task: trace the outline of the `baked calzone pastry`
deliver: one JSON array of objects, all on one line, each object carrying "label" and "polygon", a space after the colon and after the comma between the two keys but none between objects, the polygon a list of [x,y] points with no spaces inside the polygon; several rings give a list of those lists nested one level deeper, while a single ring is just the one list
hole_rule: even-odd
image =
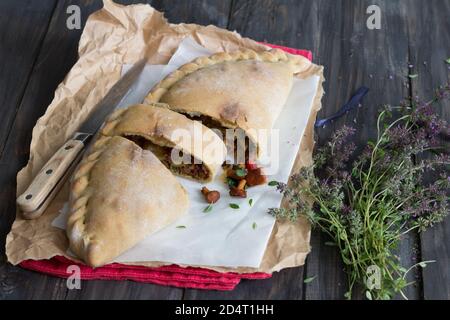
[{"label": "baked calzone pastry", "polygon": [[188,197],[185,190],[171,173],[151,151],[145,150],[126,138],[120,137],[109,137],[99,136],[82,160],[73,176],[71,184],[70,211],[67,226],[67,232],[71,250],[87,264],[96,267],[104,265],[151,234],[167,226],[187,212],[188,206]]},{"label": "baked calzone pastry", "polygon": [[196,121],[192,121],[185,116],[170,110],[166,104],[152,104],[150,105],[136,105],[123,109],[115,111],[106,122],[100,133],[106,136],[122,136],[134,142],[142,148],[153,152],[160,161],[175,174],[204,182],[211,181],[226,158],[226,146],[216,133],[207,127]]},{"label": "baked calzone pastry", "polygon": [[242,129],[247,136],[250,144],[256,144],[256,154],[260,154],[257,136],[257,129],[271,129],[286,102],[292,86],[294,74],[306,69],[309,65],[307,59],[298,56],[290,55],[278,49],[268,51],[258,52],[247,50],[229,53],[221,52],[208,57],[201,57],[188,64],[184,65],[164,79],[152,89],[146,98],[145,103],[163,102],[168,104],[172,110],[185,114],[194,120],[200,120],[207,126],[224,130],[225,128]]}]

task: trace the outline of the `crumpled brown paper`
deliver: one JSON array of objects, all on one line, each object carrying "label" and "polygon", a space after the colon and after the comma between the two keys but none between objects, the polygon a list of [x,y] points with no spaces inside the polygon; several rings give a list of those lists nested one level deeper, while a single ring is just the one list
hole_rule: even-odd
[{"label": "crumpled brown paper", "polygon": [[[55,92],[55,97],[44,115],[38,121],[33,130],[29,163],[17,174],[17,194],[22,194],[41,167],[64,142],[71,137],[88,113],[120,77],[122,64],[131,64],[146,56],[151,64],[166,64],[184,37],[190,36],[203,46],[213,51],[233,51],[242,48],[249,48],[255,50],[266,50],[265,46],[232,32],[212,26],[202,26],[191,24],[169,24],[160,12],[147,5],[122,6],[114,3],[110,0],[105,0],[103,9],[96,12],[89,17],[79,43],[79,59]],[[66,183],[41,218],[31,221],[22,219],[19,212],[6,241],[6,251],[9,262],[15,265],[26,259],[42,260],[58,255],[66,256],[68,241],[63,230],[50,226],[68,196],[68,187]],[[259,271],[264,272],[273,272],[285,268],[303,265],[310,248],[310,226],[304,219],[296,223],[284,222],[276,222],[260,268],[243,268],[205,267],[219,271],[230,271],[242,273]],[[306,165],[311,164],[314,144],[313,133],[313,126],[317,111],[320,109],[323,90],[320,85],[314,101],[313,110],[294,165],[293,172]],[[323,68],[311,63],[310,67],[298,77],[304,78],[314,75],[320,76],[323,82]],[[156,266],[164,265],[164,262],[136,262],[135,265]]]}]

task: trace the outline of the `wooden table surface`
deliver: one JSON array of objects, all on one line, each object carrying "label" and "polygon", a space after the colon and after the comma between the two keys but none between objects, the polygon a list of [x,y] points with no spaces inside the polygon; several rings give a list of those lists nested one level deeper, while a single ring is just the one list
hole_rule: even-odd
[{"label": "wooden table surface", "polygon": [[[371,89],[362,107],[337,121],[331,126],[317,131],[319,144],[327,140],[335,127],[348,123],[358,127],[361,141],[373,136],[377,108],[383,104],[395,104],[411,93],[424,97],[431,94],[434,87],[448,81],[450,72],[444,60],[450,57],[450,1],[436,0],[429,1],[415,0],[388,1],[276,0],[152,0],[147,2],[164,13],[172,23],[187,22],[205,25],[212,24],[238,32],[253,39],[292,47],[310,49],[313,53],[315,62],[325,66],[325,96],[319,117],[331,114],[341,106],[359,86],[364,85]],[[269,280],[243,281],[233,292],[224,292],[183,289],[125,281],[84,281],[81,290],[68,290],[65,280],[21,269],[7,264],[4,252],[5,239],[15,217],[15,175],[27,162],[32,129],[51,101],[55,90],[77,59],[77,46],[82,30],[68,30],[66,26],[67,7],[72,4],[80,5],[83,26],[89,14],[101,8],[101,0],[0,0],[0,299],[265,299],[342,299],[346,289],[346,280],[336,248],[325,246],[326,236],[313,231],[311,252],[304,267],[288,269],[275,274]],[[450,299],[450,218],[423,234],[406,237],[402,240],[399,254],[405,267],[421,260],[437,260],[423,270],[416,270],[410,277],[417,282],[405,291],[410,299]],[[381,30],[368,30],[366,8],[375,3],[381,8]],[[449,103],[445,103],[445,118],[449,120]],[[408,72],[420,74],[415,80],[407,77]],[[303,279],[316,276],[312,282],[304,284]],[[123,4],[143,2],[120,0]]]}]

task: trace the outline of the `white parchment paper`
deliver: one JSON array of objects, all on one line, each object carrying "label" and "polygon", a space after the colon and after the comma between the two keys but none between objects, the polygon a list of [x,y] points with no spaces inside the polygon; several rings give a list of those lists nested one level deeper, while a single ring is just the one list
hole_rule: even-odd
[{"label": "white parchment paper", "polygon": [[[215,180],[207,185],[209,189],[221,191],[221,199],[208,214],[203,212],[206,204],[200,192],[201,185],[194,181],[178,178],[189,194],[191,208],[185,216],[166,228],[150,236],[117,258],[114,262],[159,261],[187,265],[237,267],[259,267],[275,221],[267,212],[268,207],[280,207],[282,196],[268,185],[253,187],[248,190],[248,199],[243,199],[230,197],[226,186],[219,175]],[[274,127],[279,137],[279,164],[268,180],[287,182],[298,151],[300,144],[312,107],[314,98],[320,79],[317,75],[304,79],[295,79],[293,87],[285,107],[276,122]],[[202,47],[190,38],[185,38],[167,65],[147,65],[131,92],[122,101],[118,107],[125,107],[132,104],[141,103],[151,88],[168,74],[184,64],[200,56],[205,56],[213,53]],[[53,222],[53,226],[65,229],[67,217],[67,205],[65,205],[60,214]],[[240,209],[233,209],[228,206],[231,202],[239,205]],[[122,72],[126,72],[131,66],[124,66]],[[251,207],[248,201],[251,198],[254,203]],[[176,228],[182,225],[186,228]]]}]

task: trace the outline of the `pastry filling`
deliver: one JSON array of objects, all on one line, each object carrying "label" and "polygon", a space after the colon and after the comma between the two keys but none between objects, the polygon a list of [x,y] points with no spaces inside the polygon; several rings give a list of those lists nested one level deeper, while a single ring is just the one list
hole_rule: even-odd
[{"label": "pastry filling", "polygon": [[199,180],[207,180],[210,176],[210,172],[205,165],[195,162],[200,162],[190,155],[190,159],[189,163],[174,163],[172,160],[172,154],[173,148],[169,147],[161,146],[153,143],[147,139],[143,137],[135,135],[128,135],[124,137],[133,142],[143,149],[151,151],[166,167],[174,173],[178,175],[184,176],[188,176],[194,179]]},{"label": "pastry filling", "polygon": [[[238,138],[235,134],[233,137],[233,142],[228,144],[227,133],[227,129],[236,130],[235,128],[229,128],[225,127],[218,121],[208,116],[204,115],[194,115],[186,113],[182,113],[187,117],[192,120],[196,121],[200,121],[203,125],[211,129],[215,129],[219,131],[222,139],[226,145],[230,157],[232,156],[234,164],[242,164],[250,162],[248,161],[253,161],[257,158],[256,154],[250,155],[250,150],[256,150],[252,141],[246,135]],[[240,159],[240,154],[244,154],[244,159]],[[241,152],[242,153],[238,154],[238,147]],[[252,145],[252,148],[248,147]]]}]

